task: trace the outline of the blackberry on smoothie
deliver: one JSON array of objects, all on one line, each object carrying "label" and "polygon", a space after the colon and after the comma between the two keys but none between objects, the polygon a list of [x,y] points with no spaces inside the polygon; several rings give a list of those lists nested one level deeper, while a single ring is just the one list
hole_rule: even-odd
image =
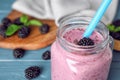
[{"label": "blackberry on smoothie", "polygon": [[58,30],[57,34],[57,38],[55,42],[53,44],[51,48],[51,68],[52,80],[107,80],[108,75],[112,58],[112,48],[109,46],[112,46],[112,38],[110,38],[108,31],[105,25],[101,22],[98,24],[96,28],[92,34],[89,38],[83,38],[82,36],[85,31],[86,27],[89,23],[88,17],[76,17],[72,18],[68,18],[62,22]]}]

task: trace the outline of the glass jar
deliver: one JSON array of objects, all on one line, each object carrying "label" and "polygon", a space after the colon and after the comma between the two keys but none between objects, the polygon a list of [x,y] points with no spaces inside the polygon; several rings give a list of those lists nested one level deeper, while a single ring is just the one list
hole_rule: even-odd
[{"label": "glass jar", "polygon": [[[112,53],[113,39],[109,36],[109,32],[106,27],[102,22],[99,22],[95,30],[92,35],[93,41],[96,37],[97,39],[94,41],[96,44],[92,46],[80,46],[75,44],[75,41],[78,41],[74,38],[79,38],[83,33],[80,32],[77,32],[77,30],[83,30],[84,33],[84,31],[84,29],[88,26],[91,19],[90,17],[68,16],[70,17],[63,18],[60,22],[60,25],[58,30],[57,33],[57,37],[56,41],[52,44],[51,51],[51,70],[52,80],[107,80],[108,75],[112,58]],[[94,36],[95,35],[97,36]]]}]

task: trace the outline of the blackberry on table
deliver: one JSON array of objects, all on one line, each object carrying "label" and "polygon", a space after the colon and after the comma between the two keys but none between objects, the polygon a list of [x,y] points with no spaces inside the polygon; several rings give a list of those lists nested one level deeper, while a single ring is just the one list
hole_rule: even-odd
[{"label": "blackberry on table", "polygon": [[40,75],[41,71],[40,67],[36,66],[30,66],[32,67],[28,67],[25,71],[25,77],[28,79],[32,79],[38,77]]},{"label": "blackberry on table", "polygon": [[47,24],[42,24],[44,25],[40,26],[40,32],[43,34],[48,33],[50,28],[51,27]]},{"label": "blackberry on table", "polygon": [[45,51],[42,55],[42,59],[47,60],[49,60],[51,57],[51,52],[49,51]]},{"label": "blackberry on table", "polygon": [[19,25],[24,25],[20,20],[20,18],[16,18],[13,22],[14,24]]},{"label": "blackberry on table", "polygon": [[25,50],[20,48],[16,48],[18,49],[14,49],[13,54],[15,58],[22,58],[24,56],[25,52]]},{"label": "blackberry on table", "polygon": [[22,27],[18,32],[18,37],[21,38],[25,38],[29,36],[27,35],[29,35],[31,30],[29,29],[31,28],[24,26],[26,27]]},{"label": "blackberry on table", "polygon": [[94,45],[94,43],[92,39],[88,38],[85,38],[85,37],[79,41],[78,44],[78,45],[83,46],[90,46]]}]

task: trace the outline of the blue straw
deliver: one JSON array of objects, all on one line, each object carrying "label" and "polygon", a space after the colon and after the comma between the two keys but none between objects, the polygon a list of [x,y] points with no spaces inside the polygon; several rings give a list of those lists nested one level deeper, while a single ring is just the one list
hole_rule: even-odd
[{"label": "blue straw", "polygon": [[83,37],[84,37],[88,38],[92,33],[99,22],[104,14],[108,7],[112,1],[113,0],[103,0],[103,1],[97,12],[92,20],[88,26],[84,34],[83,33]]}]

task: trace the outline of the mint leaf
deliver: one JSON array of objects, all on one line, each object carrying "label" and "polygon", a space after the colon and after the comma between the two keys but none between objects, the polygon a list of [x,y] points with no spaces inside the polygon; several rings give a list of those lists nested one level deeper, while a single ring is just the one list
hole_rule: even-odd
[{"label": "mint leaf", "polygon": [[118,27],[116,27],[114,31],[115,32],[116,32],[120,31],[120,26]]},{"label": "mint leaf", "polygon": [[13,24],[11,24],[7,29],[5,33],[7,37],[8,36],[11,36],[12,35],[21,28],[20,26]]},{"label": "mint leaf", "polygon": [[35,19],[31,20],[30,20],[27,25],[29,26],[30,25],[41,26],[42,24],[43,23],[38,20],[33,20]]},{"label": "mint leaf", "polygon": [[110,30],[108,31],[114,32],[115,28],[115,26],[110,24],[111,25],[107,25],[107,28]]},{"label": "mint leaf", "polygon": [[20,22],[24,23],[26,25],[28,21],[28,16],[26,15],[22,15],[20,18]]}]

